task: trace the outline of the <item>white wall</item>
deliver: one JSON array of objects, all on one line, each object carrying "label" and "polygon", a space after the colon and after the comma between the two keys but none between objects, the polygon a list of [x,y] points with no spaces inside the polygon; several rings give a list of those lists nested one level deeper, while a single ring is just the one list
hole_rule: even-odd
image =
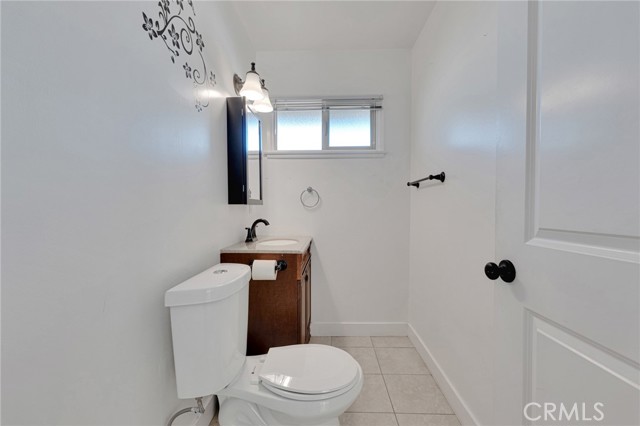
[{"label": "white wall", "polygon": [[427,173],[446,171],[446,182],[411,191],[411,270],[409,304],[409,321],[418,338],[426,344],[423,353],[430,352],[432,370],[437,362],[444,392],[457,392],[462,404],[453,401],[461,420],[489,424],[492,417],[491,357],[492,349],[492,291],[494,283],[486,279],[483,272],[484,263],[494,260],[496,109],[496,6],[490,2],[438,2],[435,7],[413,49],[412,80],[413,84],[411,166],[412,175],[418,177]]},{"label": "white wall", "polygon": [[[314,238],[312,280],[312,335],[333,334],[405,333],[407,319],[409,235],[408,211],[409,193],[406,182],[409,178],[410,100],[410,54],[408,50],[300,51],[258,52],[257,69],[266,79],[273,97],[320,95],[384,95],[384,145],[387,155],[382,158],[336,159],[292,159],[268,158],[264,161],[265,201],[262,207],[252,207],[252,216],[268,218],[272,226],[258,230],[259,235],[300,234],[310,235]],[[308,210],[301,205],[299,196],[309,185],[318,190],[323,199],[318,209]]]},{"label": "white wall", "polygon": [[[186,57],[181,55],[174,66],[161,39],[151,41],[142,29],[142,11],[157,18],[157,2],[2,2],[2,424],[162,425],[180,404],[176,396],[168,311],[163,305],[164,291],[219,261],[219,249],[243,238],[248,217],[246,206],[227,206],[225,98],[217,97],[201,114],[195,110],[192,84],[186,79],[182,67]],[[254,53],[229,4],[196,2],[196,27],[204,34],[206,60],[215,70],[221,95],[230,96],[232,73],[245,71]]]}]

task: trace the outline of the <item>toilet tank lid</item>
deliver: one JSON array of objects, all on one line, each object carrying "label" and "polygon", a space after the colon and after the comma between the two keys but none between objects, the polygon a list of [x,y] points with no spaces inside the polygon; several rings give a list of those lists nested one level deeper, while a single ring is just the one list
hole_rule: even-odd
[{"label": "toilet tank lid", "polygon": [[221,263],[198,274],[170,289],[165,294],[165,307],[180,306],[207,303],[223,299],[228,297],[237,292],[247,285],[250,279],[251,270],[248,265],[229,263]]}]

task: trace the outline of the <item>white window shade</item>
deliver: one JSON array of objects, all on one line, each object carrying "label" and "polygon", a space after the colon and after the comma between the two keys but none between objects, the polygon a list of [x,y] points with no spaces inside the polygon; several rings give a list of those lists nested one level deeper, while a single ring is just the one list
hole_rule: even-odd
[{"label": "white window shade", "polygon": [[274,109],[282,111],[287,110],[300,110],[307,109],[311,110],[336,109],[382,109],[382,96],[374,96],[370,97],[336,98],[331,97],[319,98],[296,98],[276,99],[274,103]]}]

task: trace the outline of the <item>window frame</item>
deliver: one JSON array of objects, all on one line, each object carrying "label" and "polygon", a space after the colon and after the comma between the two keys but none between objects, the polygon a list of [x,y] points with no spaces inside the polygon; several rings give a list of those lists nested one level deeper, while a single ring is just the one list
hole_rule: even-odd
[{"label": "window frame", "polygon": [[[300,158],[321,157],[376,157],[386,154],[382,149],[382,95],[377,96],[345,97],[295,97],[279,98],[274,101],[274,110],[269,132],[270,138],[270,150],[264,154],[268,156],[296,157]],[[278,111],[302,111],[305,110],[321,110],[322,130],[322,145],[320,150],[278,150],[277,143],[277,121]],[[331,111],[348,110],[360,110],[365,109],[370,110],[370,144],[366,146],[330,146],[330,135]]]}]

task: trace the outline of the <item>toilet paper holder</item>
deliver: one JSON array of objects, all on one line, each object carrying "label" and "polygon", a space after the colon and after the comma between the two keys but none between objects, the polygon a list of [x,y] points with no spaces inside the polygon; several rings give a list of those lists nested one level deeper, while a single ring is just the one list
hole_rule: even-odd
[{"label": "toilet paper holder", "polygon": [[273,281],[278,279],[278,272],[286,270],[288,266],[286,260],[264,259],[255,259],[249,264],[251,268],[251,279],[258,281]]}]

